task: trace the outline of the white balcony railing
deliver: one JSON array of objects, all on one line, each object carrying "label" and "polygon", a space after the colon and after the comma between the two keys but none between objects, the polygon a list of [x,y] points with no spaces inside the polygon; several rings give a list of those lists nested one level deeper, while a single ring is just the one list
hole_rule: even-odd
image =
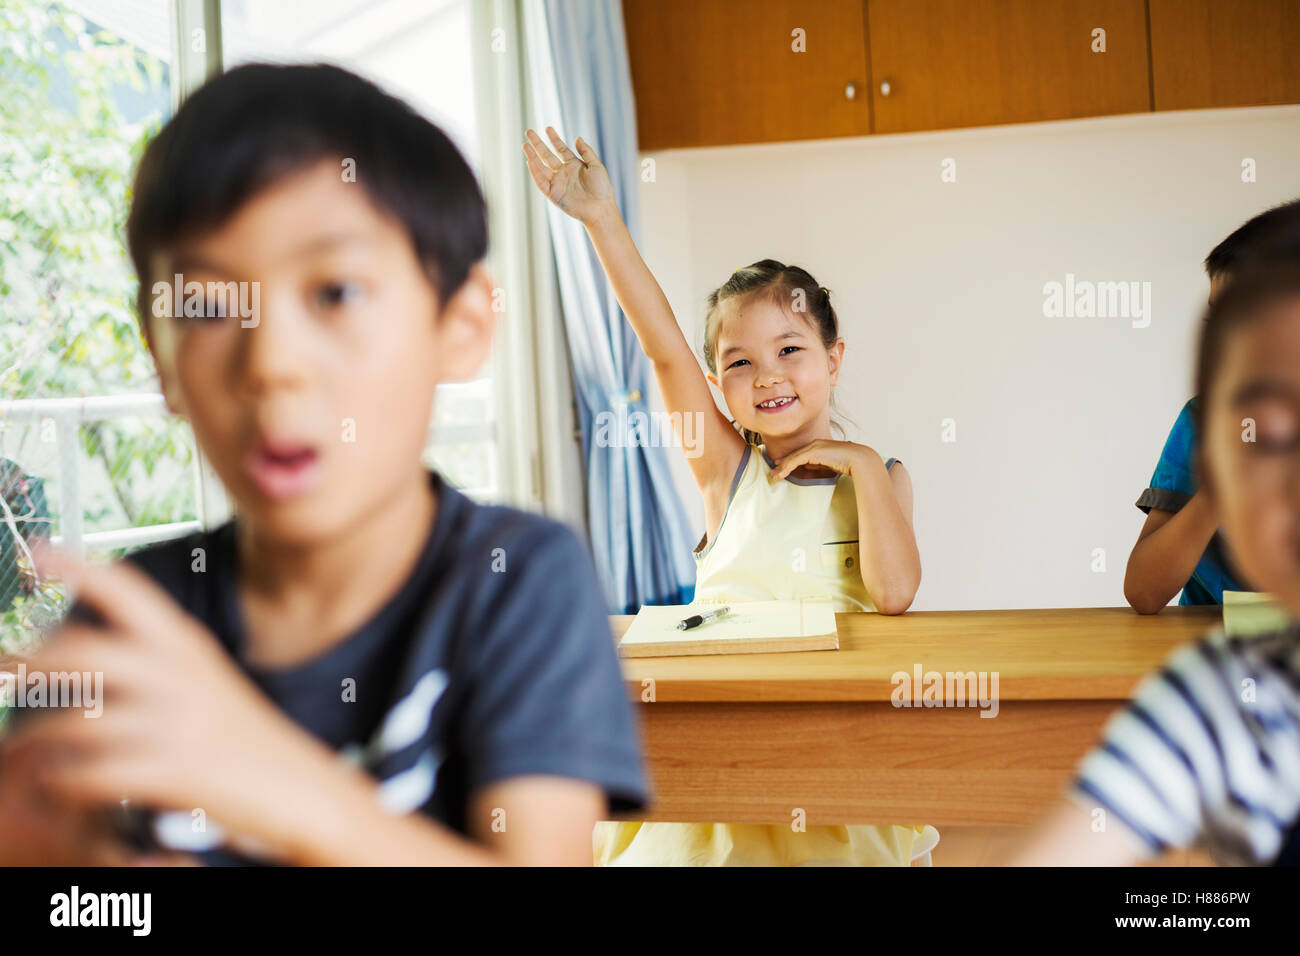
[{"label": "white balcony railing", "polygon": [[[108,551],[126,547],[134,547],[182,537],[201,528],[200,521],[176,522],[86,534],[84,529],[78,440],[78,429],[82,423],[129,417],[165,417],[171,415],[160,393],[75,398],[0,400],[0,422],[27,425],[40,425],[53,421],[56,436],[59,484],[59,535],[52,536],[52,542],[80,555],[87,550]],[[196,500],[200,500],[203,480],[200,458],[196,453],[194,457]]]},{"label": "white balcony railing", "polygon": [[[56,434],[59,483],[59,534],[52,536],[52,542],[81,555],[87,550],[104,551],[140,546],[182,537],[204,527],[201,521],[176,522],[90,533],[84,531],[80,466],[77,435],[81,423],[131,417],[166,417],[171,415],[161,393],[71,398],[0,400],[0,424],[39,425],[51,420]],[[496,443],[496,423],[488,420],[480,424],[444,424],[430,427],[430,446],[464,443]],[[214,476],[205,475],[202,456],[196,452],[193,465],[199,514],[210,520],[219,516],[205,511],[225,512],[225,503],[214,483]],[[491,496],[496,491],[495,480],[490,487],[461,489],[470,496]],[[443,385],[439,390],[453,390],[455,386]],[[206,509],[209,497],[218,499]]]}]

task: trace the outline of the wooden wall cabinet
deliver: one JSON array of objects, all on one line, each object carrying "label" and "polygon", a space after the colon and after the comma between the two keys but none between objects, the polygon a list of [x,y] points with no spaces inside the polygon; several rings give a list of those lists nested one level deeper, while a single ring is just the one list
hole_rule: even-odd
[{"label": "wooden wall cabinet", "polygon": [[1154,104],[1156,110],[1249,106],[1300,102],[1300,0],[1150,0],[1150,25]]},{"label": "wooden wall cabinet", "polygon": [[[623,0],[641,150],[861,135],[869,133],[866,55],[863,0]],[[801,29],[803,52],[796,51]]]},{"label": "wooden wall cabinet", "polygon": [[[623,0],[641,146],[642,150],[781,141],[1017,123],[1171,109],[1300,103],[1300,0]],[[1097,30],[1104,30],[1105,52],[1096,50]]]},{"label": "wooden wall cabinet", "polygon": [[[1061,119],[1151,110],[1144,0],[868,0],[874,132],[889,133]],[[1104,30],[1105,52],[1094,52],[1093,30]]]}]

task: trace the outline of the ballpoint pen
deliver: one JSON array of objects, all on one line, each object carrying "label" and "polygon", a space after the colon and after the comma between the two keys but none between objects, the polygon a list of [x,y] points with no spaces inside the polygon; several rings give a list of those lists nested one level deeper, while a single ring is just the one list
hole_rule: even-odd
[{"label": "ballpoint pen", "polygon": [[682,620],[677,625],[677,629],[682,630],[692,629],[708,622],[724,616],[730,613],[730,606],[724,606],[714,610],[692,616]]}]

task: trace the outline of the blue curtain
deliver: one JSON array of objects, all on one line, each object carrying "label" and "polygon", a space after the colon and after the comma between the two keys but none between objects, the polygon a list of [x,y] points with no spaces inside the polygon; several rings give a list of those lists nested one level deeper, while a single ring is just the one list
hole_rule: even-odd
[{"label": "blue curtain", "polygon": [[[581,424],[591,544],[611,613],[634,613],[644,604],[688,603],[694,595],[695,569],[691,529],[672,481],[667,456],[683,453],[676,447],[649,447],[648,436],[626,441],[624,422],[649,421],[649,363],[617,302],[583,227],[548,203],[549,224]],[[570,143],[579,134],[595,148],[611,177],[618,204],[634,238],[639,234],[636,183],[638,164],[635,113],[620,0],[524,0],[536,126],[554,125]],[[613,422],[618,441],[597,442],[593,433],[600,422]]]}]

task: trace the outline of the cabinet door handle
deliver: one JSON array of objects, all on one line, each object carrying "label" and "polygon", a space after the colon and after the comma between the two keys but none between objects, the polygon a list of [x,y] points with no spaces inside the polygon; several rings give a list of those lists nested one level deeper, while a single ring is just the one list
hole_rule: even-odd
[{"label": "cabinet door handle", "polygon": [[880,86],[880,94],[882,97],[886,97],[890,96],[892,89],[890,81],[887,79],[881,81]]},{"label": "cabinet door handle", "polygon": [[857,84],[851,81],[846,84],[845,91],[845,96],[847,100],[852,100],[856,99],[857,93]]}]

